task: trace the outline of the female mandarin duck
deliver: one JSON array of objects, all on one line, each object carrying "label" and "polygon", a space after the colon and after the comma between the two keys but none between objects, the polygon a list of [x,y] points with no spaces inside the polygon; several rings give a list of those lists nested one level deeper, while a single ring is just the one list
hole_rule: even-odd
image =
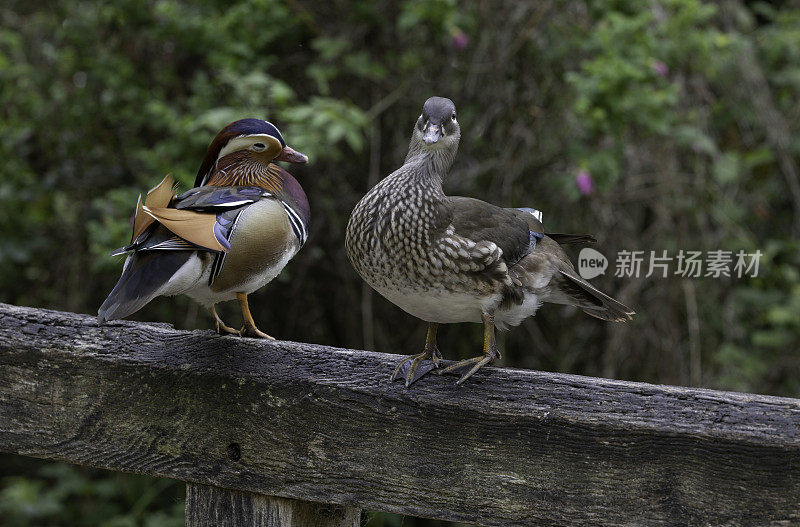
[{"label": "female mandarin duck", "polygon": [[631,319],[632,310],[601,292],[579,277],[558,242],[593,241],[592,236],[544,233],[540,213],[532,209],[502,208],[476,199],[444,195],[442,183],[457,153],[460,135],[455,106],[448,98],[433,97],[426,101],[414,129],[404,165],[380,182],[356,205],[347,226],[346,247],[349,259],[360,276],[383,296],[410,314],[429,322],[424,352],[401,361],[392,376],[393,381],[404,369],[406,386],[438,366],[441,356],[436,344],[437,325],[441,323],[482,322],[484,326],[483,355],[451,364],[437,372],[465,371],[457,383],[462,383],[482,367],[499,357],[493,328],[519,325],[523,319],[533,315],[543,302],[573,305],[602,320],[621,321]]},{"label": "female mandarin duck", "polygon": [[[121,277],[98,311],[99,322],[123,318],[137,311],[155,297],[185,294],[210,310],[220,334],[237,334],[247,337],[273,338],[257,329],[249,310],[247,295],[262,287],[275,278],[306,241],[310,215],[309,205],[303,189],[291,175],[273,162],[307,163],[307,157],[287,146],[278,129],[270,123],[259,119],[243,119],[226,126],[211,143],[198,172],[194,188],[177,197],[173,195],[173,178],[169,175],[137,204],[131,244],[111,254],[128,254]],[[215,311],[215,303],[238,298],[245,325],[238,331],[225,325]]]}]

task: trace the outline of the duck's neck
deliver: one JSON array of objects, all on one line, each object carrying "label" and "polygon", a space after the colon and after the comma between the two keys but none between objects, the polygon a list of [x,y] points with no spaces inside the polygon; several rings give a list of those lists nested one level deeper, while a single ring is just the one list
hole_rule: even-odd
[{"label": "duck's neck", "polygon": [[246,152],[234,152],[218,160],[215,171],[206,184],[214,186],[254,186],[261,187],[276,193],[282,189],[283,183],[283,172],[277,165],[250,157]]},{"label": "duck's neck", "polygon": [[442,183],[444,178],[448,173],[456,155],[456,149],[423,149],[418,145],[412,143],[404,165],[415,165],[416,170],[411,171],[420,178],[420,183],[427,183],[441,188]]}]

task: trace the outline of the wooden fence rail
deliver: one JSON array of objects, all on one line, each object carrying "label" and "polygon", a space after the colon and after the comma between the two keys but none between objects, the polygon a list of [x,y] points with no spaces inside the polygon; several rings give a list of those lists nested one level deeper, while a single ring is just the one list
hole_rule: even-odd
[{"label": "wooden fence rail", "polygon": [[398,356],[299,343],[219,337],[207,331],[177,331],[166,325],[123,322],[98,327],[94,317],[0,304],[0,451],[188,481],[187,525],[354,526],[361,508],[493,526],[522,525],[800,525],[800,400],[518,370],[487,368],[461,387],[453,376],[428,376],[408,389],[387,380]]}]

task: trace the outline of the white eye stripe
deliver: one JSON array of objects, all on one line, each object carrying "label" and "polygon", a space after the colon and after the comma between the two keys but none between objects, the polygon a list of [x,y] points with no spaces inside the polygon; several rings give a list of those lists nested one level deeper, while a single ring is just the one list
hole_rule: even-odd
[{"label": "white eye stripe", "polygon": [[255,143],[259,143],[264,144],[267,148],[275,150],[276,154],[282,149],[282,146],[278,139],[272,136],[265,134],[253,134],[255,135],[244,136],[231,139],[221,150],[217,157],[217,161],[226,155],[235,151],[249,149],[251,149]]}]

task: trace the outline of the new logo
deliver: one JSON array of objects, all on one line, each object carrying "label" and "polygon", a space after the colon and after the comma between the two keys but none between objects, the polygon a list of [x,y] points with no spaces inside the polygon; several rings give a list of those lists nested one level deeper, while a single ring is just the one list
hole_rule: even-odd
[{"label": "new logo", "polygon": [[604,273],[608,266],[608,260],[603,254],[596,250],[591,248],[584,248],[579,252],[578,263],[578,270],[581,277],[588,280],[596,277]]}]

